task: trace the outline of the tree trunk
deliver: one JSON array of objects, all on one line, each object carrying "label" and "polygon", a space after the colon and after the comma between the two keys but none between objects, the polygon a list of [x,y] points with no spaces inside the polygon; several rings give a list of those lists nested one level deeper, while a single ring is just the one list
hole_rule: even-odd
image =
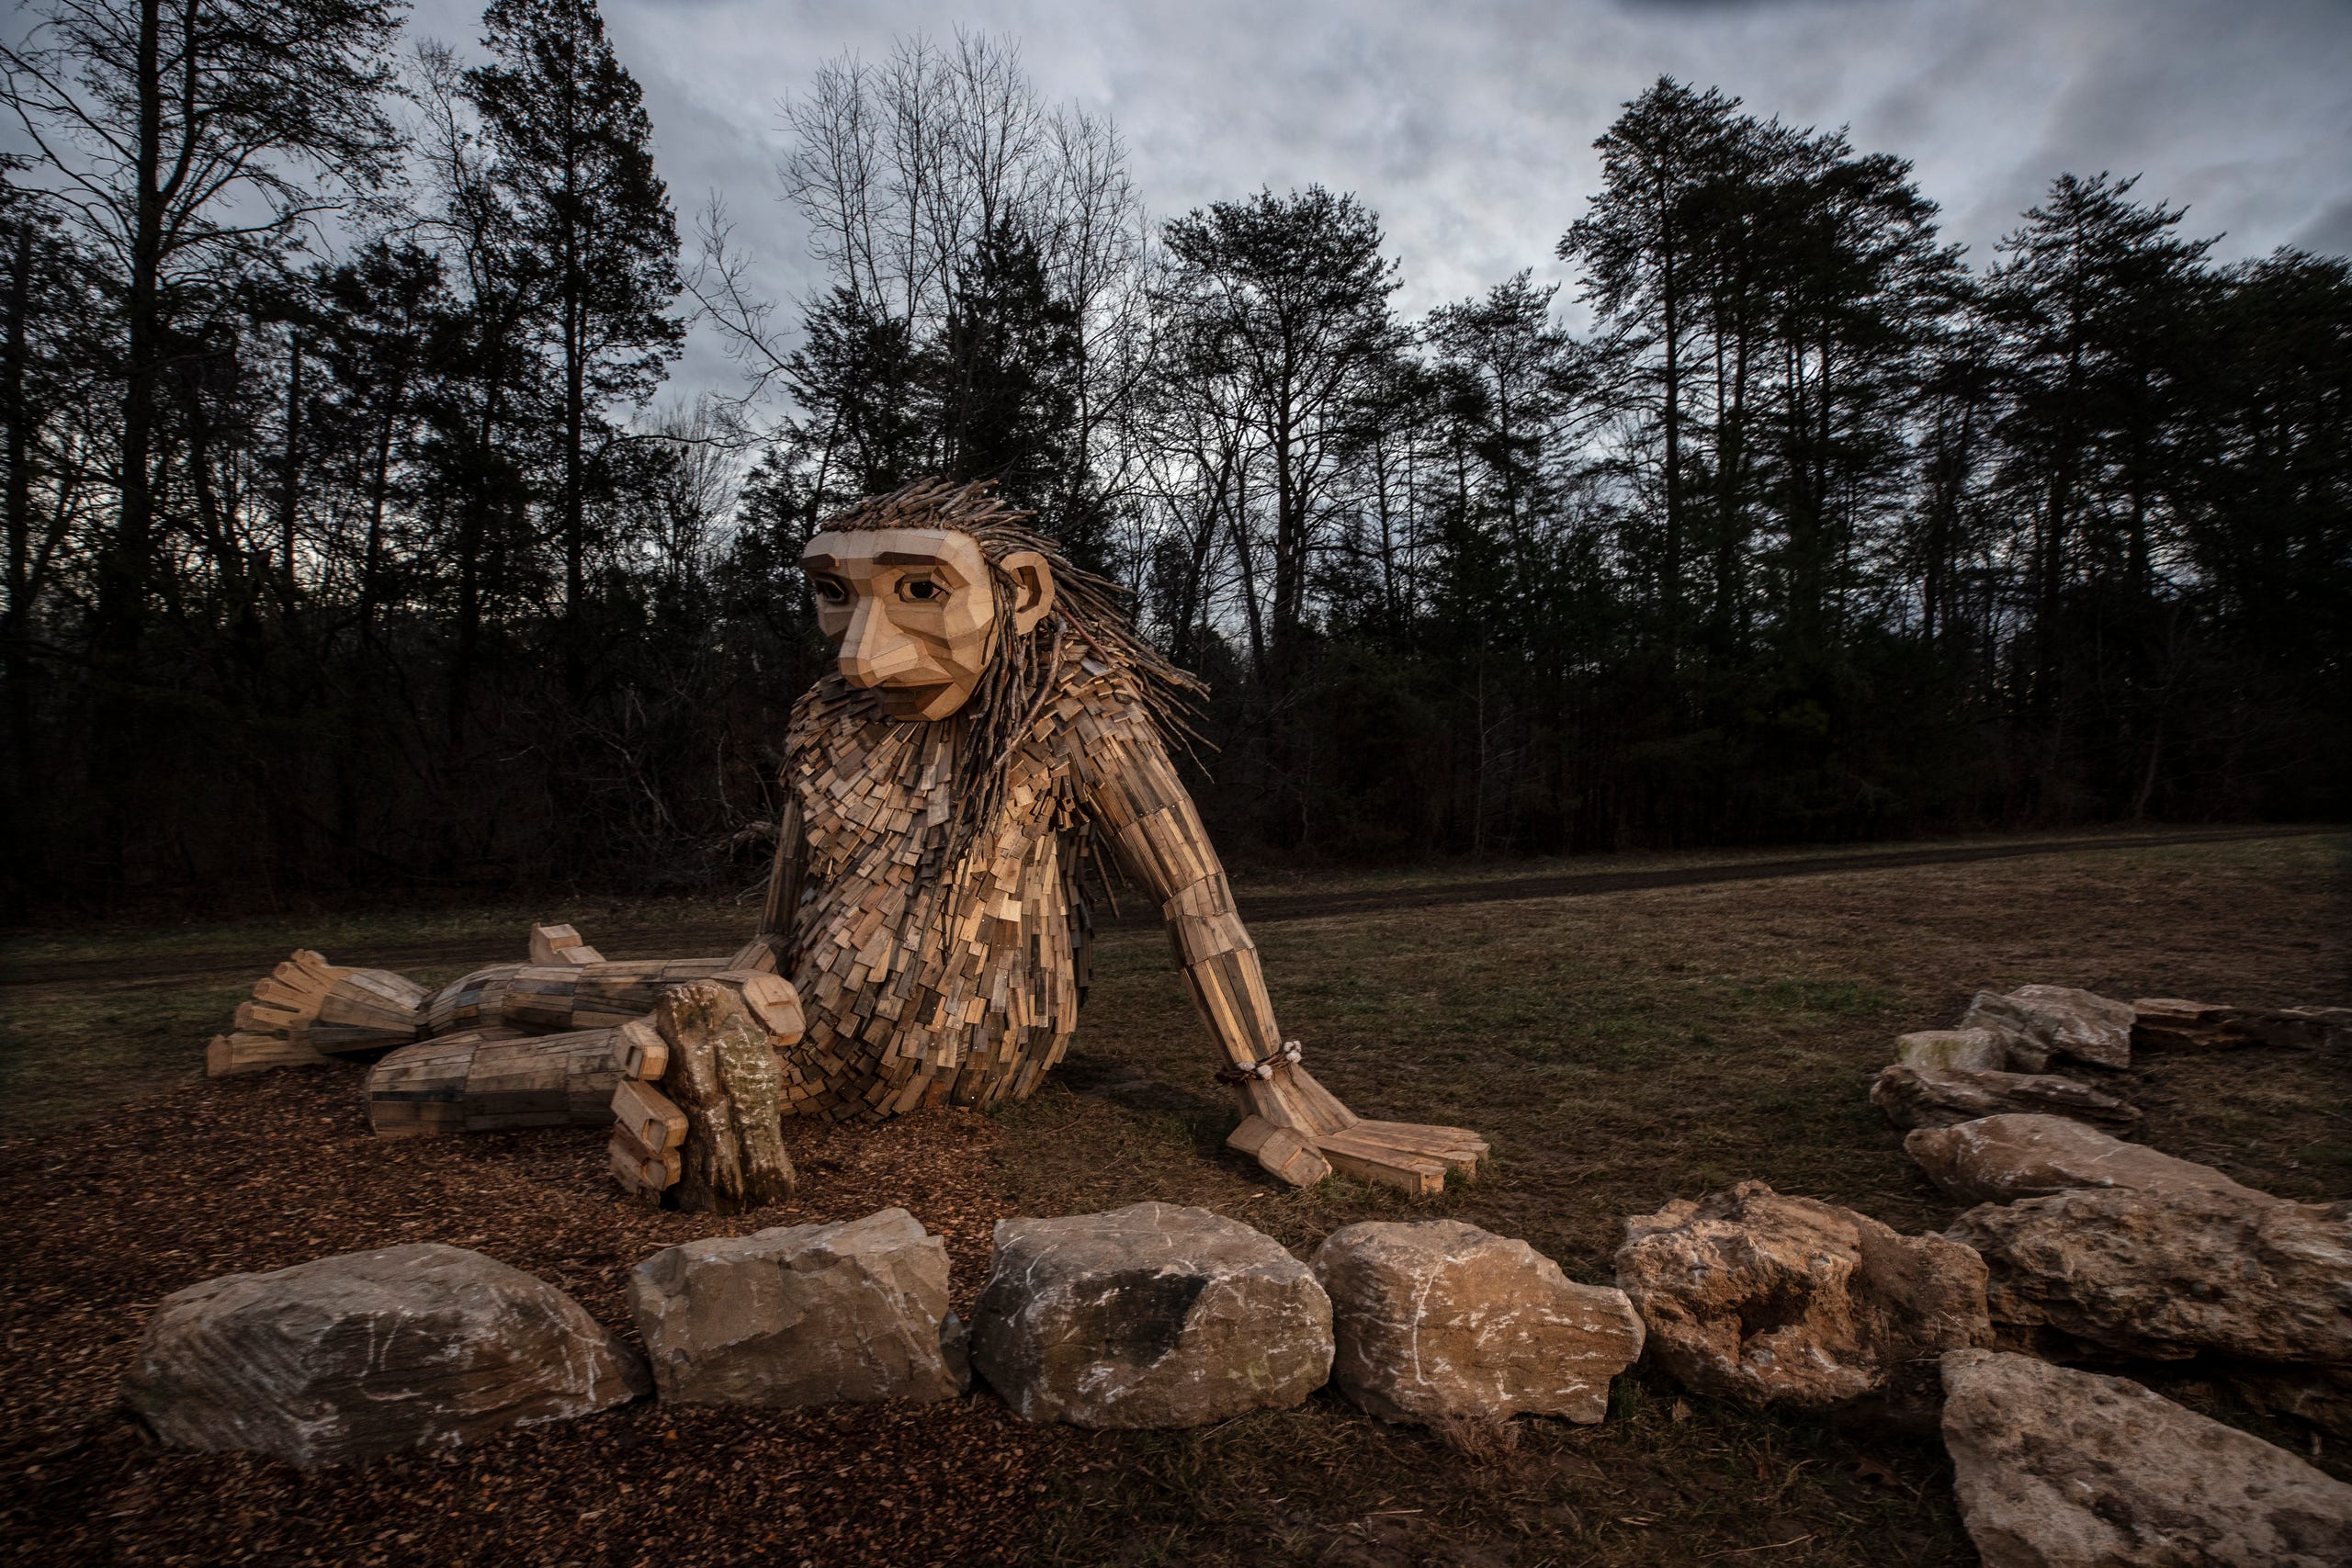
[{"label": "tree trunk", "polygon": [[277,510],[277,527],[282,586],[288,610],[292,609],[297,590],[296,543],[301,447],[301,411],[303,360],[302,344],[299,333],[289,333],[289,375],[286,417],[282,480]]},{"label": "tree trunk", "polygon": [[660,1089],[686,1113],[689,1125],[677,1191],[679,1207],[691,1212],[741,1213],[789,1198],[797,1179],[781,1141],[779,1110],[782,1071],[767,1033],[752,1020],[735,988],[707,980],[678,987],[663,995],[654,1012],[655,1026],[670,1048],[670,1059]]},{"label": "tree trunk", "polygon": [[126,373],[117,527],[100,572],[98,631],[103,651],[127,665],[141,639],[153,507],[151,469],[156,385],[160,370],[160,280],[164,222],[162,126],[161,0],[141,0],[134,84],[140,98],[134,175],[137,186],[126,300]]},{"label": "tree trunk", "polygon": [[1664,342],[1663,474],[1665,513],[1664,558],[1661,566],[1661,592],[1669,653],[1679,646],[1680,614],[1680,560],[1684,534],[1679,466],[1681,377],[1681,298],[1675,264],[1674,196],[1662,173],[1659,181],[1659,251],[1661,265],[1660,297]]},{"label": "tree trunk", "polygon": [[480,656],[483,591],[482,562],[492,509],[504,503],[503,494],[492,492],[490,481],[499,471],[498,443],[503,415],[501,391],[505,367],[505,326],[494,311],[484,332],[482,410],[478,424],[474,485],[458,500],[458,623],[447,687],[447,733],[451,750],[460,753],[470,715],[472,683]]},{"label": "tree trunk", "polygon": [[582,306],[578,300],[568,300],[565,344],[566,401],[564,440],[563,517],[566,593],[563,618],[563,666],[567,695],[576,706],[586,688],[586,651],[581,605],[584,593],[584,491],[585,348],[583,344]]},{"label": "tree trunk", "polygon": [[6,886],[16,906],[10,912],[20,917],[28,907],[42,813],[40,797],[42,776],[34,743],[31,675],[33,542],[30,412],[26,395],[27,316],[29,299],[35,227],[28,218],[17,223],[8,273],[5,378],[0,386],[7,423],[6,513],[8,600],[0,658],[5,658],[9,732],[14,763],[7,831]]}]

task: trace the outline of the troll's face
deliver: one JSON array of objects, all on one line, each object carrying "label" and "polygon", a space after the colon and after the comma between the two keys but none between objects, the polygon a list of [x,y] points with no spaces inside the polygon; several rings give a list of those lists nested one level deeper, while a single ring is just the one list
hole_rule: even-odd
[{"label": "troll's face", "polygon": [[850,684],[876,692],[887,713],[899,719],[941,720],[961,709],[978,688],[1007,627],[1015,635],[1028,634],[1052,607],[1054,586],[1047,562],[1035,552],[1014,551],[991,561],[972,536],[949,528],[905,527],[818,533],[800,557],[815,594],[820,628],[835,644],[840,672]]}]

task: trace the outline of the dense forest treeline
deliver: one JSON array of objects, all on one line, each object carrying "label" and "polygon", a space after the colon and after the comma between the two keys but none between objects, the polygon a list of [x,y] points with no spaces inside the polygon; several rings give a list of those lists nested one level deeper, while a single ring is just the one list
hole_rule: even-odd
[{"label": "dense forest treeline", "polygon": [[[1148,634],[1214,683],[1204,805],[1229,853],[1363,859],[1861,837],[1984,825],[2342,815],[2352,788],[2352,265],[2292,250],[2233,265],[2129,179],[2065,174],[1980,265],[1945,241],[1907,164],[1669,79],[1643,90],[1601,139],[1598,192],[1546,192],[1588,334],[1531,271],[1411,320],[1372,207],[1325,188],[1255,193],[1148,221],[1112,124],[1043,102],[1007,47],[977,35],[829,65],[786,102],[782,193],[805,215],[827,285],[784,310],[757,295],[721,204],[680,232],[640,97],[590,0],[493,0],[476,52],[407,43],[393,0],[42,0],[0,63],[27,152],[0,170],[0,420],[5,420],[7,886],[17,914],[160,899],[221,904],[364,889],[729,886],[755,877],[785,716],[825,660],[793,561],[831,507],[924,473],[995,479],[1084,559],[1132,585]],[[746,372],[742,397],[662,401],[665,373],[695,321],[728,343]]]}]

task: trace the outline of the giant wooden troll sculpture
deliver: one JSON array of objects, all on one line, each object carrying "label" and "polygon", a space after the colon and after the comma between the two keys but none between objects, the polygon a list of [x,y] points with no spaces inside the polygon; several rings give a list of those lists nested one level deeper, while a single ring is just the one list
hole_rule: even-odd
[{"label": "giant wooden troll sculpture", "polygon": [[412,1040],[377,1064],[368,1090],[377,1130],[389,1134],[619,1117],[613,1163],[624,1184],[699,1207],[745,1207],[789,1186],[776,1117],[877,1118],[941,1103],[982,1107],[1032,1093],[1070,1043],[1084,987],[1087,920],[1077,881],[1086,844],[1103,840],[1159,903],[1180,963],[1245,1112],[1229,1143],[1285,1183],[1311,1184],[1331,1170],[1421,1191],[1438,1190],[1448,1169],[1470,1172],[1487,1146],[1464,1129],[1362,1121],[1314,1079],[1278,1027],[1258,957],[1167,744],[1194,682],[1140,639],[1115,608],[1112,585],[1079,570],[984,487],[923,482],[858,504],[811,538],[801,558],[838,666],[798,702],[787,739],[776,860],[759,934],[732,958],[609,964],[562,927],[535,930],[533,964],[486,968],[433,994],[382,971],[339,969],[305,952],[278,968],[212,1050],[216,1073]]}]

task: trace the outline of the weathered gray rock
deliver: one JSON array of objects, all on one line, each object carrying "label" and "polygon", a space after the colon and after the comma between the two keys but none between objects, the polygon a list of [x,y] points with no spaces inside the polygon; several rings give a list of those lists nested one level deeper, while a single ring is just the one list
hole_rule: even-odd
[{"label": "weathered gray rock", "polygon": [[1971,1249],[1937,1236],[1907,1237],[1861,1214],[1816,1201],[1779,1195],[1763,1182],[1748,1181],[1695,1202],[1679,1200],[1654,1214],[1627,1220],[1627,1240],[1616,1256],[1617,1279],[1645,1322],[1649,1351],[1661,1367],[1695,1392],[1758,1405],[1774,1401],[1815,1409],[1867,1398],[1905,1408],[1928,1397],[1928,1361],[1939,1351],[1990,1343],[1984,1263]]},{"label": "weathered gray rock", "polygon": [[2136,1358],[2173,1360],[2203,1352],[2275,1362],[2352,1363],[2352,1204],[2301,1205],[2252,1194],[2192,1188],[2162,1192],[2092,1189],[1969,1210],[1946,1235],[1980,1253],[1989,1270],[1988,1299],[1995,1320],[2017,1329],[2050,1329],[2082,1342]]},{"label": "weathered gray rock", "polygon": [[2032,1073],[2044,1072],[2052,1057],[2068,1057],[2095,1065],[2118,1068],[2129,1066],[2133,1009],[2082,989],[2031,984],[2006,995],[1978,992],[1960,1027],[1987,1029],[2007,1036],[2007,1067]]},{"label": "weathered gray rock", "polygon": [[2056,1115],[2120,1134],[2139,1124],[2143,1113],[2120,1097],[2063,1077],[1952,1068],[1917,1067],[1897,1064],[1883,1069],[1869,1093],[1871,1100],[1897,1129],[1949,1126],[2002,1113]]},{"label": "weathered gray rock", "polygon": [[2001,1070],[2007,1066],[2007,1036],[2004,1032],[1984,1028],[1965,1028],[1954,1030],[1922,1031],[1900,1035],[1896,1039],[1897,1065],[1927,1069],[1951,1068],[1973,1070]]},{"label": "weathered gray rock", "polygon": [[1096,1427],[1181,1427],[1206,1424],[1256,1409],[1295,1406],[1328,1379],[1333,1356],[1331,1303],[1309,1270],[1268,1235],[1201,1209],[1145,1202],[1105,1213],[999,1222],[990,1273],[973,1313],[971,1353],[974,1369],[1024,1418]]},{"label": "weathered gray rock", "polygon": [[960,1353],[960,1327],[948,1310],[949,1263],[944,1245],[902,1209],[891,1208],[853,1222],[772,1228],[743,1236],[707,1238],[664,1248],[636,1267],[629,1280],[631,1306],[663,1399],[785,1408],[840,1402],[947,1399],[961,1393],[967,1379],[950,1358]]},{"label": "weathered gray rock", "polygon": [[1943,1357],[1943,1434],[1953,1461],[1961,1515],[1987,1568],[2335,1568],[2352,1560],[2352,1490],[2277,1447],[2180,1406],[2128,1380],[2062,1369],[2026,1356],[1968,1348]]},{"label": "weathered gray rock", "polygon": [[475,1441],[512,1428],[591,1414],[650,1392],[645,1369],[617,1338],[556,1287],[476,1252],[428,1243],[327,1258],[271,1273],[227,1275],[176,1292],[161,1302],[122,1388],[126,1403],[167,1446],[259,1451],[310,1467],[425,1446]]},{"label": "weathered gray rock", "polygon": [[2143,998],[2133,1001],[2132,1043],[2139,1048],[2212,1050],[2263,1046],[2290,1049],[2339,1048],[2352,1042],[2352,1008],[2250,1008],[2216,1005],[2178,998]]},{"label": "weathered gray rock", "polygon": [[1963,1202],[2001,1202],[2086,1188],[2122,1188],[2162,1194],[2196,1190],[2222,1191],[2256,1200],[2267,1196],[2238,1184],[2213,1168],[2122,1141],[2077,1121],[2051,1115],[1999,1114],[1945,1127],[1921,1127],[1905,1136],[1905,1149],[1938,1186]]},{"label": "weathered gray rock", "polygon": [[1331,1380],[1358,1406],[1388,1421],[1427,1422],[1450,1417],[1497,1419],[1529,1412],[1592,1424],[1604,1417],[1611,1381],[1640,1356],[1644,1337],[1641,1321],[1622,1291],[1571,1283],[1556,1264],[1521,1240],[1509,1240],[1461,1222],[1358,1223],[1332,1233],[1309,1262],[1331,1301],[1336,1347]]}]

